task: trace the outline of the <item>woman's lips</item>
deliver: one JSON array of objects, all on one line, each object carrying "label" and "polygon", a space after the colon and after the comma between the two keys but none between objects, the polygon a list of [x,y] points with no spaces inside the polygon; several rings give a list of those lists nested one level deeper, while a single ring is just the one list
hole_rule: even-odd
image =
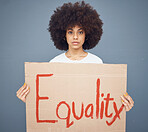
[{"label": "woman's lips", "polygon": [[72,44],[76,45],[80,43],[78,42],[72,42]]}]

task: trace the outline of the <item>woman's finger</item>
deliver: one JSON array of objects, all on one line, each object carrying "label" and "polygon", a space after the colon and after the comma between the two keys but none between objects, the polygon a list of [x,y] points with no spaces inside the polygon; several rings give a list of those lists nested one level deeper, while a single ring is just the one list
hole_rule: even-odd
[{"label": "woman's finger", "polygon": [[19,96],[25,88],[27,88],[27,86],[25,82],[24,85],[15,93]]},{"label": "woman's finger", "polygon": [[28,86],[26,89],[22,91],[23,92],[16,96],[18,97],[18,98],[24,102],[26,102],[26,97],[30,91],[30,88]]},{"label": "woman's finger", "polygon": [[30,89],[26,83],[24,83],[24,85],[16,92],[16,96],[21,100],[24,102],[26,102],[26,97],[30,90]]},{"label": "woman's finger", "polygon": [[26,92],[27,91],[29,90],[29,86],[28,86],[23,90],[22,91],[19,95],[20,95],[21,98]]},{"label": "woman's finger", "polygon": [[132,98],[128,95],[128,93],[124,94],[125,99],[129,102],[132,107],[134,106],[134,102]]},{"label": "woman's finger", "polygon": [[124,104],[126,112],[127,111],[131,110],[130,109],[126,103],[122,100],[123,105]]},{"label": "woman's finger", "polygon": [[124,96],[121,96],[122,102],[125,106],[126,110],[127,111],[128,111],[132,108],[128,100],[126,100]]},{"label": "woman's finger", "polygon": [[26,102],[26,96],[29,94],[30,90],[29,88],[23,95],[22,97],[22,101],[25,102]]},{"label": "woman's finger", "polygon": [[26,88],[26,83],[24,83],[24,85],[20,88],[19,89],[17,92],[18,94],[25,86]]},{"label": "woman's finger", "polygon": [[26,92],[30,91],[30,87],[28,85],[27,87],[24,91],[21,96],[24,97],[24,94],[26,98]]}]

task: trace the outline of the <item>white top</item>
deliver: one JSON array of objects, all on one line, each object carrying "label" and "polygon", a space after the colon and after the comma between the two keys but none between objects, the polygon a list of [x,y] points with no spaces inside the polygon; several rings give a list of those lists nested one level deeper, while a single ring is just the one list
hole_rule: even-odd
[{"label": "white top", "polygon": [[57,56],[50,60],[50,62],[55,62],[70,63],[94,63],[103,64],[102,58],[101,60],[98,56],[97,56],[93,54],[88,52],[88,55],[82,59],[80,60],[72,60],[68,58],[65,54],[66,53],[63,53]]}]

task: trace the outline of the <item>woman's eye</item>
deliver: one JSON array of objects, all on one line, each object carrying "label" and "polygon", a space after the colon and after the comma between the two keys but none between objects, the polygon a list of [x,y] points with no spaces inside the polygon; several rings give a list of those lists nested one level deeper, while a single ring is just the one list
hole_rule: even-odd
[{"label": "woman's eye", "polygon": [[72,31],[68,31],[68,34],[72,34]]},{"label": "woman's eye", "polygon": [[79,34],[83,34],[83,31],[80,31]]}]

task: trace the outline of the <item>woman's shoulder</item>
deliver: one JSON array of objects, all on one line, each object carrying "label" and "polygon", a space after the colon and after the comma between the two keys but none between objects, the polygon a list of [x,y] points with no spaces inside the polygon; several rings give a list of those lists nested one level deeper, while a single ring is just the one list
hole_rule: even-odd
[{"label": "woman's shoulder", "polygon": [[96,61],[96,63],[101,63],[99,64],[103,63],[103,60],[99,57],[96,55],[89,52],[88,53],[88,59],[91,59],[92,61]]},{"label": "woman's shoulder", "polygon": [[66,53],[62,53],[56,56],[52,59],[48,62],[58,62],[64,58],[66,56],[64,54]]}]

